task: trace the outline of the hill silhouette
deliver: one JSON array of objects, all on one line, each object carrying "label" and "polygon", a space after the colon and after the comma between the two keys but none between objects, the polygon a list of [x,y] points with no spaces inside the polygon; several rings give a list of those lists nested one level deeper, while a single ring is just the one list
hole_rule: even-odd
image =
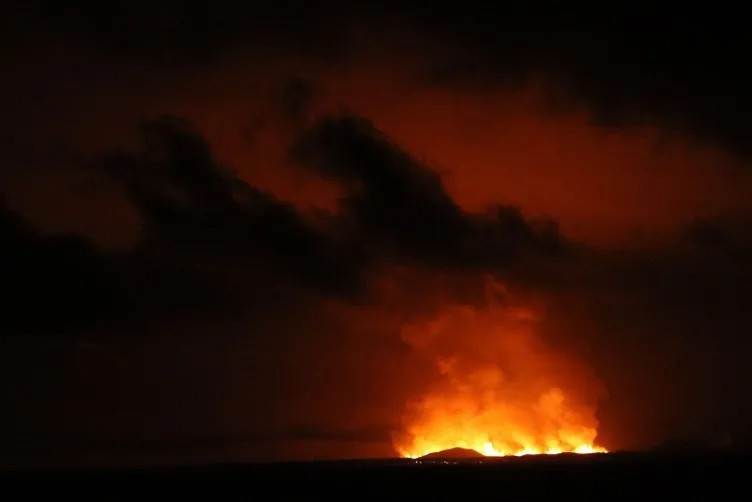
[{"label": "hill silhouette", "polygon": [[463,459],[482,458],[485,456],[475,450],[458,447],[431,453],[420,457],[422,459],[433,459],[437,460],[446,459]]}]

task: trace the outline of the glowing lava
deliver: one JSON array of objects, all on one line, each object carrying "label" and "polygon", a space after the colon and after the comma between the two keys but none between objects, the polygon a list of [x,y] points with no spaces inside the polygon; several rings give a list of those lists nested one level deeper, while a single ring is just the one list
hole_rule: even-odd
[{"label": "glowing lava", "polygon": [[512,416],[502,416],[495,412],[477,408],[467,401],[456,401],[447,409],[441,408],[445,414],[428,414],[423,421],[417,422],[408,427],[407,441],[397,444],[398,450],[403,457],[416,458],[432,453],[458,447],[474,450],[486,456],[495,456],[573,453],[584,454],[606,452],[605,448],[595,445],[596,428],[578,424],[584,417],[565,409],[563,396],[560,389],[553,389],[539,401],[555,403],[555,408],[543,409],[536,406],[524,413],[531,415],[532,421],[526,422],[521,417],[518,421]]},{"label": "glowing lava", "polygon": [[551,350],[536,333],[537,317],[529,310],[496,303],[483,308],[452,306],[430,322],[411,325],[403,328],[403,339],[422,354],[431,357],[437,364],[438,376],[432,388],[409,403],[403,417],[403,429],[394,438],[395,449],[404,457],[416,458],[432,453],[455,448],[471,449],[488,456],[606,452],[596,442],[597,433],[596,404],[603,388],[587,367],[570,357]]}]

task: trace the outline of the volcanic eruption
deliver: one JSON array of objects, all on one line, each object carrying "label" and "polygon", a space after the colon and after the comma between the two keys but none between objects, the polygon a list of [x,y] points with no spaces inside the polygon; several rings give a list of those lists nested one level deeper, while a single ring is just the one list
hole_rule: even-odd
[{"label": "volcanic eruption", "polygon": [[403,427],[394,438],[395,449],[404,457],[414,458],[456,448],[470,449],[489,456],[606,452],[596,442],[598,423],[596,416],[597,401],[603,390],[601,384],[585,365],[566,354],[553,351],[535,331],[541,316],[529,308],[515,305],[491,295],[485,306],[451,305],[431,319],[403,326],[402,339],[424,356],[434,360],[437,371],[436,379],[426,393],[408,402],[403,418]]}]

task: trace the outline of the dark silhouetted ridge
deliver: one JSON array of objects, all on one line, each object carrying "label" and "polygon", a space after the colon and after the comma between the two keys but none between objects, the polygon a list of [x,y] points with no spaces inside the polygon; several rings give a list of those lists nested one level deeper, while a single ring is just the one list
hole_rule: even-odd
[{"label": "dark silhouetted ridge", "polygon": [[471,449],[461,448],[457,447],[428,454],[421,457],[423,459],[459,459],[482,458],[485,456],[480,453]]}]

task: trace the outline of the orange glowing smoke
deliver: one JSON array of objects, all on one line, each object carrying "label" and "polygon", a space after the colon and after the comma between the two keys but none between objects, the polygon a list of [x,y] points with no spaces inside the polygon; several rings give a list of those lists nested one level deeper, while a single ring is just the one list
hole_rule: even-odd
[{"label": "orange glowing smoke", "polygon": [[544,344],[536,332],[537,317],[531,310],[494,302],[485,307],[451,306],[429,322],[409,325],[403,328],[403,339],[423,354],[436,360],[439,376],[434,386],[423,396],[410,402],[405,413],[403,430],[395,436],[394,447],[404,457],[416,458],[431,453],[457,447],[472,449],[485,455],[496,456],[571,452],[588,453],[607,451],[595,443],[597,434],[596,403],[601,390],[600,384],[587,368],[571,358],[554,352]]}]

